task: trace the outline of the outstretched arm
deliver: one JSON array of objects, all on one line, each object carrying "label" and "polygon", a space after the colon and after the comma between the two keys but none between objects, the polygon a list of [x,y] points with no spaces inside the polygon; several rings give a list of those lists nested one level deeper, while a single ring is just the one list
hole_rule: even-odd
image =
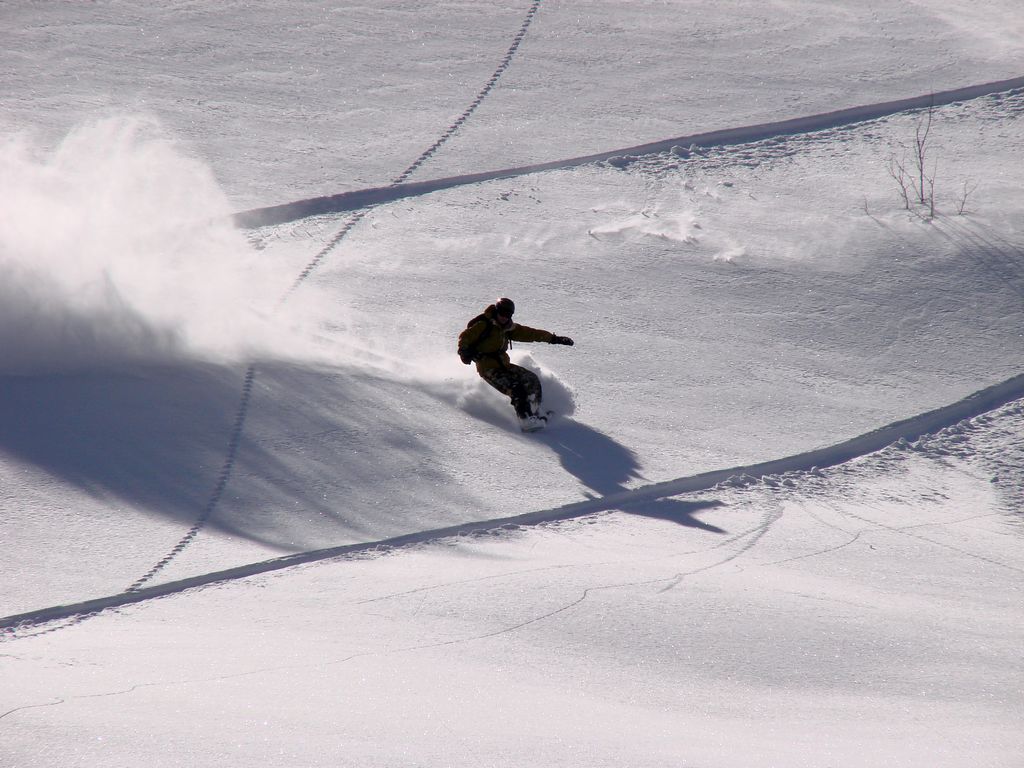
[{"label": "outstretched arm", "polygon": [[506,335],[511,341],[528,342],[544,342],[554,344],[560,344],[572,346],[575,343],[569,337],[559,336],[545,330],[531,328],[526,326],[518,325]]}]

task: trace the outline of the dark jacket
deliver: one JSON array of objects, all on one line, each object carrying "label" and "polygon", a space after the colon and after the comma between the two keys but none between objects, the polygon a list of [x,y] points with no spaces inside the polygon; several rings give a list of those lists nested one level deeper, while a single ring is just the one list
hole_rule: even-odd
[{"label": "dark jacket", "polygon": [[495,317],[495,308],[493,303],[460,334],[458,344],[460,355],[469,352],[476,364],[478,372],[499,367],[508,367],[511,363],[507,352],[510,341],[529,342],[550,342],[554,336],[551,332],[520,325],[511,321],[505,326],[500,326]]}]

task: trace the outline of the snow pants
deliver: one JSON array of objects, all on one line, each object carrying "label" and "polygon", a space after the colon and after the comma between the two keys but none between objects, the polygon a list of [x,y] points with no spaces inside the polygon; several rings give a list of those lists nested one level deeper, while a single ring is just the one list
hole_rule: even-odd
[{"label": "snow pants", "polygon": [[533,371],[511,363],[506,367],[499,367],[481,370],[479,374],[488,384],[510,398],[517,415],[521,418],[538,414],[542,397],[542,391],[540,379]]}]

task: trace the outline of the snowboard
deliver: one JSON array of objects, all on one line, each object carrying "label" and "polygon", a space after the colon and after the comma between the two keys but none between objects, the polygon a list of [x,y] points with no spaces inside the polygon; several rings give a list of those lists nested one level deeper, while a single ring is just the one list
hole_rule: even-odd
[{"label": "snowboard", "polygon": [[525,433],[531,433],[541,431],[547,427],[550,418],[553,416],[553,411],[548,410],[536,416],[531,416],[519,419],[521,431]]}]

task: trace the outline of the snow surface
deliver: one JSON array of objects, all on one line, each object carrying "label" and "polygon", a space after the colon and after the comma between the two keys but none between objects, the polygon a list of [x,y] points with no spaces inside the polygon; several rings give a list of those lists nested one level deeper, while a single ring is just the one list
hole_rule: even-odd
[{"label": "snow surface", "polygon": [[[0,766],[396,765],[1013,766],[1024,763],[1022,629],[1024,470],[1023,92],[1009,90],[936,107],[930,137],[939,215],[904,210],[886,165],[912,145],[921,110],[756,141],[629,156],[627,148],[664,139],[773,122],[1020,77],[1024,19],[1017,2],[777,3],[384,3],[328,8],[316,3],[7,4],[0,151],[0,505],[0,615]],[[521,435],[508,405],[457,361],[453,338],[496,295],[514,296],[522,322],[576,338],[576,347],[516,345],[516,358],[538,369],[558,418],[544,434]],[[246,230],[232,225],[231,213],[394,183],[457,176],[621,150],[616,160],[457,186],[365,208]]]}]

